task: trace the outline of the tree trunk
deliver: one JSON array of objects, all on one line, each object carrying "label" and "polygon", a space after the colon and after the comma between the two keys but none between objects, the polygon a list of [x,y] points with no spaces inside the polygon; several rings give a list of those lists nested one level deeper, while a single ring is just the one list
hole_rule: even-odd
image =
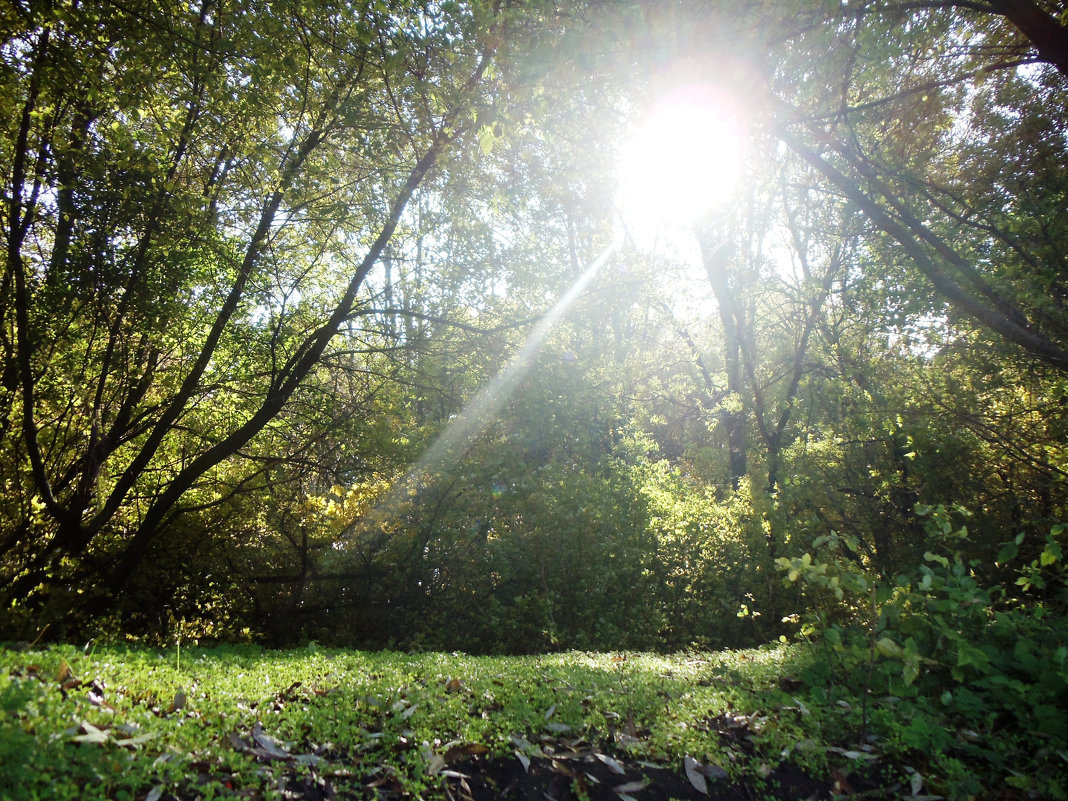
[{"label": "tree trunk", "polygon": [[729,476],[732,488],[737,489],[741,480],[747,473],[747,439],[745,407],[742,403],[745,388],[742,366],[742,343],[744,316],[738,306],[726,269],[730,249],[728,245],[713,243],[711,231],[701,230],[698,235],[704,265],[717,301],[724,339],[725,359],[730,408],[721,413],[727,435],[729,455]]}]

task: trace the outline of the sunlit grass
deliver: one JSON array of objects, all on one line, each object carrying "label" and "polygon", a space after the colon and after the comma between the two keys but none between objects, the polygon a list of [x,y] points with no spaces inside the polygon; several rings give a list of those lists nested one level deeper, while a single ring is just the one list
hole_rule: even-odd
[{"label": "sunlit grass", "polygon": [[[576,741],[677,767],[685,755],[738,772],[752,767],[725,748],[708,721],[723,714],[758,715],[793,703],[777,684],[801,654],[793,647],[675,656],[572,653],[512,658],[436,654],[371,653],[311,647],[278,653],[249,647],[182,648],[180,665],[176,649],[98,647],[87,654],[68,645],[38,650],[0,650],[0,785],[18,788],[16,798],[144,798],[151,793],[180,795],[193,784],[229,792],[243,787],[268,794],[280,770],[315,770],[339,787],[359,788],[385,776],[432,798],[444,780],[428,766],[457,743],[484,746],[491,754],[512,755],[518,742]],[[771,761],[804,732],[778,722],[766,731],[766,758]],[[276,748],[283,757],[264,761],[261,747]]]}]

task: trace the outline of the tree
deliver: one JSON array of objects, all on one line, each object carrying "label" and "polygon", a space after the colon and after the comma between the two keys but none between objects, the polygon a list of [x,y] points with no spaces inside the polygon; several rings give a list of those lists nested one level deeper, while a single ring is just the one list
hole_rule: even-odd
[{"label": "tree", "polygon": [[8,14],[3,51],[8,124],[0,147],[7,167],[3,224],[6,258],[0,296],[3,331],[6,480],[23,498],[19,515],[5,522],[4,571],[12,599],[81,571],[95,574],[112,593],[126,583],[162,530],[185,512],[181,499],[276,420],[309,377],[358,306],[364,283],[405,218],[407,204],[470,125],[492,82],[485,79],[503,21],[495,7],[278,2],[255,12],[206,0],[182,9],[108,3],[21,7]]},{"label": "tree", "polygon": [[[1014,31],[994,17],[955,15],[941,3],[914,7],[895,6],[883,12],[852,8],[809,39],[809,44],[847,54],[827,77],[826,87],[841,87],[841,92],[795,90],[788,82],[794,62],[772,77],[777,135],[791,150],[821,173],[833,190],[849,199],[866,215],[874,230],[892,240],[949,306],[1061,371],[1068,366],[1063,309],[1064,287],[1056,265],[1063,260],[1064,244],[1052,223],[1055,212],[1044,203],[1019,205],[997,185],[975,180],[973,171],[961,168],[973,141],[989,137],[983,158],[990,162],[990,143],[1027,145],[1014,155],[1028,163],[1025,193],[1063,197],[1063,186],[1047,148],[1066,149],[1061,127],[1047,117],[1049,109],[1064,107],[1063,76],[1020,71],[1029,63]],[[966,4],[969,9],[991,9],[1040,38],[1040,56],[1056,63],[1051,40],[1039,32],[1045,30],[1064,41],[1064,29],[1033,3]],[[990,118],[997,115],[997,101],[982,103],[988,97],[1011,94],[1016,120],[1000,119],[997,135],[988,134]],[[866,67],[877,56],[896,66],[894,72]],[[1034,143],[1035,125],[1045,123],[1045,144]],[[951,37],[966,43],[953,55],[946,43]],[[1048,308],[1049,288],[1062,301],[1057,308]],[[1014,267],[1020,259],[1031,265],[1030,275]],[[1043,241],[1027,232],[1033,225],[1044,232]],[[1021,102],[1029,94],[1037,103]]]}]

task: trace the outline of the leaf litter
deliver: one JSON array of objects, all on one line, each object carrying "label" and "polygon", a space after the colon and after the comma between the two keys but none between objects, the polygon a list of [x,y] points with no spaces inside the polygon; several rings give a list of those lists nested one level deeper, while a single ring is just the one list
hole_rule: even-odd
[{"label": "leaf litter", "polygon": [[[517,659],[514,694],[500,671],[480,677],[477,659],[455,657],[450,672],[436,679],[428,673],[435,659],[339,652],[333,657],[320,653],[300,668],[301,677],[277,682],[283,687],[260,696],[271,654],[259,653],[251,660],[227,659],[224,651],[215,665],[210,656],[190,657],[182,674],[139,654],[151,667],[133,678],[121,664],[94,664],[80,657],[62,660],[52,673],[36,665],[9,665],[8,680],[29,681],[56,696],[57,709],[82,713],[45,741],[55,747],[87,749],[63,754],[65,759],[92,763],[95,754],[129,754],[128,774],[107,778],[97,797],[108,797],[109,787],[129,787],[140,801],[184,801],[219,793],[246,798],[354,799],[358,798],[478,801],[533,798],[626,801],[752,798],[757,786],[776,787],[775,799],[828,798],[834,793],[867,786],[866,797],[918,796],[920,777],[874,786],[850,772],[843,782],[836,771],[824,775],[772,757],[760,738],[768,715],[744,715],[728,707],[688,721],[682,711],[665,714],[666,721],[654,720],[631,695],[620,670],[635,672],[643,657],[599,665],[595,656],[574,655],[575,666],[560,660],[553,669],[526,673]],[[672,721],[705,744],[703,751],[672,755],[662,724]],[[705,683],[698,677],[652,694],[663,711]],[[872,748],[852,746],[823,751],[865,767],[880,759]],[[707,661],[675,664],[677,670],[709,674]],[[100,674],[91,680],[80,680],[76,674]],[[659,668],[660,679],[675,674]]]}]

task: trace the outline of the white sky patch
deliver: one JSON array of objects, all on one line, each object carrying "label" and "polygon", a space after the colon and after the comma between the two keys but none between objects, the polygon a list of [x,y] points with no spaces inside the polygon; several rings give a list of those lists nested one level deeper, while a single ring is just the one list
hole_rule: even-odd
[{"label": "white sky patch", "polygon": [[671,304],[686,316],[708,309],[711,295],[693,226],[701,219],[725,209],[731,202],[740,179],[744,158],[742,117],[735,103],[724,93],[704,84],[686,84],[665,94],[646,114],[627,140],[621,144],[617,159],[617,204],[619,233],[644,257],[677,265],[670,279],[679,287]]},{"label": "white sky patch", "polygon": [[744,157],[739,117],[728,97],[705,86],[695,85],[673,91],[656,104],[621,149],[618,162],[619,180],[618,204],[624,227],[639,247],[672,229],[690,229],[696,221],[728,203],[738,182]]}]

